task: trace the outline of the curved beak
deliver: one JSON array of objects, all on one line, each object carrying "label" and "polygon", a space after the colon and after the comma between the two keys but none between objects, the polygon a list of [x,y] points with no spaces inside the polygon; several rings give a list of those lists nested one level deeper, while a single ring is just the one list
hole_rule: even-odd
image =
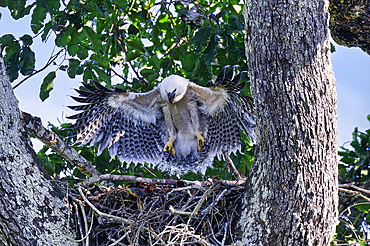
[{"label": "curved beak", "polygon": [[174,99],[176,95],[176,92],[174,91],[172,92],[167,92],[168,96],[168,101],[169,99],[170,104],[172,104]]}]

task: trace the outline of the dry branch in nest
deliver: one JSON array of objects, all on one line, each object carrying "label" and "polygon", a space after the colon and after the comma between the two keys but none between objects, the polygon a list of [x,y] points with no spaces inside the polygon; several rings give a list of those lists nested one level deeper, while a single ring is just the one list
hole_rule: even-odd
[{"label": "dry branch in nest", "polygon": [[[176,185],[139,184],[128,187],[111,188],[105,193],[94,192],[94,195],[78,186],[75,194],[70,194],[76,209],[75,213],[77,230],[85,245],[197,245],[238,245],[235,238],[235,234],[237,230],[237,221],[240,216],[241,198],[244,190],[243,186],[217,181],[201,186],[195,185],[187,186],[180,180]],[[78,204],[83,204],[83,212]]]}]

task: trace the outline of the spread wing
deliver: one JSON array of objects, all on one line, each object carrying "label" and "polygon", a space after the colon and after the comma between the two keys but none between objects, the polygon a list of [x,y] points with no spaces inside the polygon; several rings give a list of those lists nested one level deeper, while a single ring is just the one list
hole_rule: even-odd
[{"label": "spread wing", "polygon": [[97,82],[93,81],[94,86],[84,83],[82,90],[76,90],[80,95],[80,97],[71,97],[78,102],[85,103],[84,105],[74,106],[68,106],[74,110],[82,110],[82,112],[69,117],[69,119],[77,119],[77,122],[69,128],[78,128],[77,133],[77,143],[93,145],[98,143],[98,155],[108,146],[111,158],[117,155],[121,162],[135,163],[146,161],[155,164],[161,160],[161,153],[164,143],[162,138],[165,134],[162,127],[164,123],[163,114],[159,107],[160,94],[157,88],[145,93],[136,93],[130,92],[116,88],[112,90],[106,88]]},{"label": "spread wing", "polygon": [[240,93],[245,86],[245,83],[239,83],[242,77],[242,73],[237,74],[234,78],[234,72],[235,66],[233,66],[227,74],[225,74],[227,67],[224,67],[221,71],[214,85],[210,87],[203,87],[192,84],[191,87],[198,95],[200,101],[203,102],[200,109],[204,114],[209,115],[208,123],[205,135],[208,151],[207,155],[221,157],[222,153],[221,149],[223,148],[231,152],[235,152],[241,149],[241,138],[239,130],[243,130],[250,140],[254,135],[254,130],[255,122],[253,117],[254,113],[254,107],[252,98],[245,96]]}]

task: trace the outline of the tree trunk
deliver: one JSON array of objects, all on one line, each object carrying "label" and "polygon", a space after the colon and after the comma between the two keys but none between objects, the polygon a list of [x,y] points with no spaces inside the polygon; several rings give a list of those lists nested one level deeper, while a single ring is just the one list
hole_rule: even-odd
[{"label": "tree trunk", "polygon": [[68,224],[68,209],[61,193],[53,182],[47,179],[43,171],[43,167],[38,157],[32,148],[28,133],[25,129],[18,106],[18,102],[15,97],[7,75],[4,66],[3,60],[0,56],[0,180],[0,245],[78,245],[73,240],[74,236]]},{"label": "tree trunk", "polygon": [[246,2],[245,15],[247,31],[246,38],[247,61],[250,69],[251,89],[255,102],[257,115],[256,142],[256,150],[255,161],[248,182],[248,191],[244,200],[244,209],[241,220],[244,245],[327,245],[334,234],[337,221],[337,205],[338,201],[337,180],[337,126],[336,83],[332,71],[330,59],[329,24],[329,1],[313,0],[270,1],[250,0]]}]

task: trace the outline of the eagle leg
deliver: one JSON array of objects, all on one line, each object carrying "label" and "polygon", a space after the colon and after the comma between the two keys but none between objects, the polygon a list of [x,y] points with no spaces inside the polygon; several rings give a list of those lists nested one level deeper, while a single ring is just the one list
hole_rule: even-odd
[{"label": "eagle leg", "polygon": [[175,151],[173,145],[173,144],[175,140],[174,138],[170,138],[167,143],[166,143],[164,148],[163,150],[165,153],[168,149],[170,151],[173,156],[175,156]]},{"label": "eagle leg", "polygon": [[200,152],[202,148],[204,145],[205,141],[203,137],[200,133],[198,133],[196,134],[198,145],[198,151]]}]

